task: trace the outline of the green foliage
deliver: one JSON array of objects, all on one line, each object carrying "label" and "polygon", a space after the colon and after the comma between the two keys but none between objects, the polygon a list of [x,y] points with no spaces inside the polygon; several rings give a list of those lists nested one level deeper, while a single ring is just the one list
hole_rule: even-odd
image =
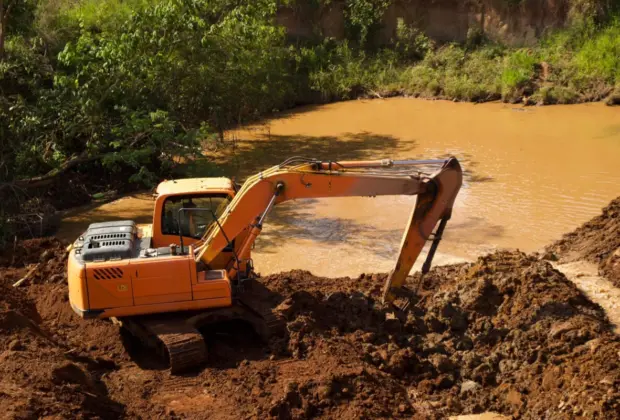
[{"label": "green foliage", "polygon": [[[77,42],[68,44],[58,58],[67,69],[76,69],[57,81],[64,86],[75,85],[86,107],[104,107],[121,103],[133,108],[165,109],[185,123],[194,124],[206,118],[220,129],[243,116],[270,111],[279,104],[288,92],[281,90],[286,77],[287,51],[282,30],[270,24],[270,15],[266,6],[255,3],[236,8],[212,24],[207,18],[211,12],[208,2],[194,1],[162,1],[158,5],[136,13],[117,31],[95,35],[85,31]],[[96,102],[87,100],[97,97],[101,99]]]},{"label": "green foliage", "polygon": [[575,56],[575,64],[578,70],[580,78],[597,79],[607,82],[612,83],[616,80],[620,80],[620,22],[616,21],[592,38],[586,40],[583,45]]},{"label": "green foliage", "polygon": [[504,68],[501,75],[502,85],[502,94],[503,98],[508,100],[515,99],[520,96],[522,91],[531,81],[535,73],[535,66],[539,61],[532,51],[525,49],[518,49],[508,55],[504,61]]},{"label": "green foliage", "polygon": [[559,86],[544,86],[534,93],[533,98],[535,102],[546,105],[555,104],[571,104],[579,101],[579,95],[575,90],[569,87]]},{"label": "green foliage", "polygon": [[128,170],[135,174],[130,181],[151,183],[155,181],[155,171],[164,171],[171,166],[174,158],[195,150],[199,133],[206,122],[219,130],[244,118],[263,114],[285,104],[292,87],[288,80],[293,63],[289,48],[284,43],[283,31],[271,22],[276,7],[273,1],[248,2],[231,8],[229,2],[194,0],[162,0],[147,7],[140,1],[125,3],[110,1],[103,3],[85,1],[66,9],[59,9],[56,21],[79,22],[79,31],[57,56],[58,63],[48,61],[38,37],[9,39],[7,60],[0,63],[2,137],[11,139],[10,143],[3,142],[1,162],[4,180],[38,175],[54,169],[76,156],[89,156],[109,171]]},{"label": "green foliage", "polygon": [[326,44],[316,48],[305,49],[301,51],[302,62],[308,69],[310,88],[321,93],[323,101],[330,101],[339,98],[347,99],[353,96],[355,89],[372,84],[372,76],[368,72],[365,53],[351,48],[346,41],[332,48]]},{"label": "green foliage", "polygon": [[147,9],[149,5],[155,5],[159,1],[139,0],[83,0],[76,2],[62,2],[60,5],[60,16],[68,21],[78,22],[81,27],[90,31],[98,31],[109,32],[117,29],[135,13],[142,11]]},{"label": "green foliage", "polygon": [[390,4],[390,0],[346,0],[345,15],[346,21],[346,27],[349,38],[356,41],[361,45],[365,45],[371,34],[379,28],[381,19],[385,11]]},{"label": "green foliage", "polygon": [[29,35],[32,30],[32,24],[34,20],[37,1],[35,0],[4,0],[4,6],[6,11],[10,6],[10,13],[8,14],[7,29],[7,33],[10,35]]},{"label": "green foliage", "polygon": [[35,174],[37,169],[50,156],[45,147],[41,132],[45,128],[43,116],[44,112],[38,105],[40,98],[38,94],[46,85],[50,84],[53,73],[51,66],[37,52],[37,48],[25,42],[23,38],[17,37],[7,39],[5,60],[0,61],[0,139],[0,182],[11,178],[16,174],[22,175]]},{"label": "green foliage", "polygon": [[80,36],[81,31],[85,30],[94,33],[108,32],[119,30],[123,23],[129,19],[133,13],[145,9],[148,5],[153,5],[158,1],[138,0],[39,0],[36,8],[34,28],[40,37],[44,39],[55,53],[62,49],[67,42],[74,40]]},{"label": "green foliage", "polygon": [[464,46],[452,45],[430,50],[424,59],[402,72],[400,82],[409,94],[425,96],[439,96],[452,99],[467,100],[485,100],[501,98],[506,101],[519,101],[524,97],[541,104],[572,103],[588,100],[598,100],[606,96],[620,80],[620,24],[614,19],[601,27],[585,24],[555,33],[544,39],[538,45],[528,49],[512,49],[486,43],[476,47],[469,43]]},{"label": "green foliage", "polygon": [[436,51],[431,52],[418,64],[406,71],[401,79],[405,85],[407,93],[423,96],[436,96],[471,101],[483,101],[497,99],[501,90],[501,59],[497,50],[491,47],[469,52],[457,45],[449,45]]},{"label": "green foliage", "polygon": [[399,58],[404,62],[416,61],[422,59],[430,51],[434,48],[434,44],[432,40],[418,29],[411,25],[406,25],[401,17],[397,19],[396,35],[396,39],[393,46],[394,50],[399,54]]}]

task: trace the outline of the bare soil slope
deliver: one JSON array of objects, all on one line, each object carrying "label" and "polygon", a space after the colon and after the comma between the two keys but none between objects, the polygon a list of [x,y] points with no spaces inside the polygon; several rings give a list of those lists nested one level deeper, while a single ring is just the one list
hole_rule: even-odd
[{"label": "bare soil slope", "polygon": [[[290,418],[366,418],[377,417],[444,418],[450,414],[473,413],[489,410],[525,418],[615,418],[620,411],[620,340],[612,332],[602,309],[585,298],[575,286],[546,262],[518,252],[499,252],[480,258],[476,263],[436,268],[423,279],[417,300],[409,313],[398,313],[378,301],[385,275],[378,274],[336,279],[317,278],[302,270],[261,278],[255,292],[277,309],[287,321],[286,335],[263,344],[241,324],[206,331],[212,361],[202,370],[182,376],[171,376],[156,359],[136,346],[107,321],[82,321],[69,309],[64,271],[65,250],[60,243],[53,241],[26,241],[1,258],[0,286],[3,299],[0,305],[0,403],[3,418],[38,418],[51,415],[60,418],[246,418],[267,417]],[[10,286],[38,262],[40,273],[17,289]],[[414,277],[411,286],[414,290],[420,278]]]},{"label": "bare soil slope", "polygon": [[602,214],[593,218],[574,231],[566,234],[558,241],[546,247],[547,256],[551,258],[558,257],[561,262],[571,262],[579,260],[585,260],[599,265],[600,274],[605,276],[617,286],[620,287],[620,196],[602,210]]}]

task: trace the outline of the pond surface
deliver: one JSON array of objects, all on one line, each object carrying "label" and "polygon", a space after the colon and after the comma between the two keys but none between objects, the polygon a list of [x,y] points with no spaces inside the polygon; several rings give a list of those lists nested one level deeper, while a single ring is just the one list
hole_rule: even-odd
[{"label": "pond surface", "polygon": [[[219,171],[238,180],[292,156],[305,156],[332,160],[382,158],[432,158],[456,155],[465,169],[465,181],[435,260],[435,264],[468,260],[498,248],[517,248],[528,252],[537,250],[599,213],[601,208],[620,194],[620,109],[594,104],[524,108],[502,103],[475,104],[394,98],[383,100],[354,101],[297,109],[260,124],[229,132],[235,146],[209,153],[209,159],[220,164]],[[335,198],[289,202],[275,208],[269,215],[253,254],[257,271],[264,274],[299,268],[324,276],[358,275],[363,272],[385,272],[392,268],[403,232],[416,197],[377,197],[373,198]],[[150,221],[153,201],[144,194],[90,209],[67,218],[59,235],[71,240],[92,221],[131,218],[143,223]]]}]

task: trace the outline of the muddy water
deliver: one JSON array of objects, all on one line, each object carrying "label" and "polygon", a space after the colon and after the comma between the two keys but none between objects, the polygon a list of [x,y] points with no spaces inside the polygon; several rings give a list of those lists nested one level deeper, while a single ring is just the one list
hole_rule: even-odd
[{"label": "muddy water", "polygon": [[[472,104],[395,98],[386,100],[354,101],[296,110],[268,122],[229,133],[235,146],[209,153],[209,159],[220,164],[220,172],[239,179],[291,156],[304,156],[328,159],[404,158],[429,158],[456,155],[466,171],[466,179],[436,259],[437,263],[462,261],[501,247],[518,248],[525,251],[537,250],[597,214],[606,203],[620,194],[620,110],[599,104],[526,108],[497,103],[476,105]],[[390,270],[397,252],[401,234],[415,201],[414,197],[378,197],[302,200],[277,207],[270,215],[254,252],[256,267],[263,274],[296,268],[307,269],[318,275],[338,276]],[[68,219],[65,232],[76,232],[90,216],[128,215],[125,210],[133,209],[134,217],[147,221],[151,214],[148,196],[105,205]],[[196,175],[208,173],[211,167],[198,164],[194,171]]]}]

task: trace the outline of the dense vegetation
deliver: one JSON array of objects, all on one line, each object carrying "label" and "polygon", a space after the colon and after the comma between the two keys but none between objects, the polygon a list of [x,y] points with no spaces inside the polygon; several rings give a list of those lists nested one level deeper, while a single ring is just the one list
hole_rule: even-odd
[{"label": "dense vegetation", "polygon": [[8,215],[44,207],[76,204],[68,197],[83,197],[112,183],[137,186],[151,184],[173,167],[177,157],[198,152],[203,142],[218,141],[226,127],[294,105],[346,99],[362,95],[375,96],[405,94],[479,101],[499,99],[535,103],[566,103],[602,99],[620,82],[620,22],[582,14],[571,28],[548,37],[531,49],[513,49],[487,42],[482,35],[474,32],[465,44],[438,45],[413,28],[399,24],[398,35],[389,45],[378,46],[370,42],[389,0],[346,0],[347,39],[288,40],[283,28],[273,22],[279,2],[272,0],[0,0],[0,200],[0,238]]}]

